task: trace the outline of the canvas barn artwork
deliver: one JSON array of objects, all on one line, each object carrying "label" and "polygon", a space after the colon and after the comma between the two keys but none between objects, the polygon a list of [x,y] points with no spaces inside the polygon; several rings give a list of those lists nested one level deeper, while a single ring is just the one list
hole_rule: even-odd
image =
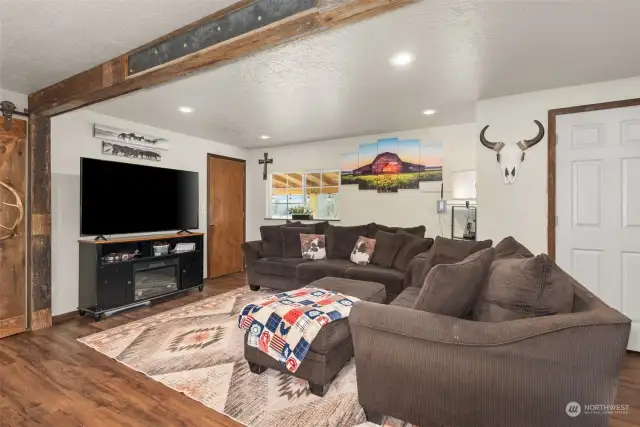
[{"label": "canvas barn artwork", "polygon": [[149,135],[119,129],[101,125],[94,124],[93,131],[93,136],[98,139],[139,147],[147,148],[155,150],[169,150],[168,140],[161,138]]},{"label": "canvas barn artwork", "polygon": [[102,141],[102,153],[106,155],[120,156],[135,159],[158,161],[161,161],[162,156],[160,152],[156,150],[145,148],[137,148],[125,145],[116,144],[105,141]]},{"label": "canvas barn artwork", "polygon": [[342,185],[358,184],[360,190],[376,190],[380,192],[396,192],[400,189],[420,189],[420,182],[442,182],[442,168],[443,148],[441,143],[422,144],[420,140],[401,140],[397,138],[385,138],[369,144],[361,144],[357,152],[343,154],[341,160],[341,181]]}]

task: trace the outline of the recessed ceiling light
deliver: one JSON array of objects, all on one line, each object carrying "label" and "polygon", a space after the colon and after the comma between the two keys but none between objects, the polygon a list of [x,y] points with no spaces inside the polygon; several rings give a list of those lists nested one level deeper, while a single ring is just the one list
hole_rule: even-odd
[{"label": "recessed ceiling light", "polygon": [[178,109],[180,112],[188,114],[189,113],[193,113],[195,110],[193,108],[186,106],[180,106]]},{"label": "recessed ceiling light", "polygon": [[266,135],[261,135],[260,138],[264,140],[267,140],[271,138],[270,136]]},{"label": "recessed ceiling light", "polygon": [[404,51],[406,52],[400,52],[392,56],[389,61],[392,65],[398,67],[402,67],[406,66],[410,64],[415,61],[415,56],[413,53]]},{"label": "recessed ceiling light", "polygon": [[437,110],[433,109],[427,109],[423,111],[423,114],[429,116],[433,115],[437,113]]}]

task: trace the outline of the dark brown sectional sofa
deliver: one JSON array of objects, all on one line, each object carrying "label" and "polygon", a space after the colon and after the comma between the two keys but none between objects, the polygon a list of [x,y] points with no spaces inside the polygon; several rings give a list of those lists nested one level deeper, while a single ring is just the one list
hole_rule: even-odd
[{"label": "dark brown sectional sofa", "polygon": [[[458,242],[437,238],[432,250],[416,258],[408,275],[409,285],[389,306],[361,301],[355,304],[349,318],[355,354],[359,401],[370,421],[379,422],[382,413],[419,426],[493,427],[536,427],[540,426],[577,427],[607,427],[609,418],[608,411],[578,414],[568,412],[572,405],[614,405],[620,371],[630,332],[630,320],[603,302],[563,271],[545,254],[535,256],[512,238],[505,239],[493,249],[490,242]],[[441,314],[470,295],[475,297],[472,307],[458,312],[459,316]],[[442,286],[435,293],[432,288],[440,281]],[[470,277],[472,263],[478,274]],[[451,294],[450,288],[457,288],[458,294]]]},{"label": "dark brown sectional sofa", "polygon": [[[389,301],[393,300],[404,289],[407,274],[410,270],[410,260],[419,254],[428,250],[433,243],[433,239],[424,239],[425,226],[411,228],[389,227],[373,223],[364,225],[348,227],[333,226],[323,223],[308,225],[297,223],[291,223],[283,226],[267,226],[261,227],[262,240],[243,243],[242,248],[244,252],[249,284],[252,290],[257,290],[262,287],[284,290],[296,289],[324,277],[338,277],[379,283],[385,286]],[[379,231],[404,235],[405,241],[392,265],[388,267],[373,264],[359,265],[352,263],[349,258],[359,236],[374,238]],[[308,228],[311,234],[325,234],[327,258],[322,260],[306,260],[301,257],[283,257],[278,248],[288,245],[286,233],[282,233],[282,227]]]}]

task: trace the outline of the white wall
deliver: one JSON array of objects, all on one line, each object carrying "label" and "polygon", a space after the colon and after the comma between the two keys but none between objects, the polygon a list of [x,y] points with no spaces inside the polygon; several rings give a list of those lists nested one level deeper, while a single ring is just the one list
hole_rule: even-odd
[{"label": "white wall", "polygon": [[[547,137],[528,151],[517,181],[513,186],[503,185],[500,169],[497,165],[495,153],[480,146],[477,156],[478,179],[477,184],[478,226],[478,238],[492,238],[496,242],[504,237],[512,235],[536,253],[547,252]],[[537,119],[548,129],[547,112],[551,109],[634,98],[640,97],[640,78],[628,79],[521,94],[512,96],[479,101],[476,110],[477,125],[474,141],[484,125],[491,125],[487,135],[488,139],[512,142],[535,136],[537,130],[532,120]]]},{"label": "white wall", "polygon": [[[476,166],[476,127],[474,123],[461,125],[397,132],[386,134],[316,142],[279,147],[252,150],[248,152],[247,191],[247,240],[260,239],[259,229],[260,225],[273,225],[279,222],[264,219],[267,214],[268,198],[267,185],[262,176],[263,168],[257,164],[266,151],[275,163],[269,166],[270,172],[291,172],[322,169],[339,169],[341,154],[356,151],[361,143],[369,143],[385,137],[398,137],[402,139],[421,139],[423,143],[430,141],[441,141],[444,146],[444,163],[443,168],[445,191],[445,198],[451,197],[451,174],[455,171],[473,170]],[[401,190],[397,193],[380,194],[375,191],[360,191],[355,184],[341,187],[340,214],[340,225],[352,225],[374,222],[392,226],[414,226],[424,224],[427,228],[427,235],[432,236],[441,234],[441,227],[446,237],[450,232],[450,219],[447,215],[441,218],[436,214],[436,202],[439,198],[439,191],[429,193],[416,190]]]},{"label": "white wall", "polygon": [[[79,222],[80,158],[85,157],[194,171],[199,173],[200,189],[200,205],[199,231],[205,232],[207,223],[206,213],[207,199],[206,193],[207,167],[207,153],[217,154],[242,159],[246,158],[246,150],[236,147],[171,132],[95,113],[88,110],[81,110],[52,118],[52,153],[51,157],[52,179],[52,308],[53,316],[77,310],[78,298],[78,256]],[[170,149],[164,153],[160,163],[137,160],[128,160],[119,157],[105,156],[101,153],[101,141],[92,137],[93,127],[95,123],[166,138],[170,141]]]}]

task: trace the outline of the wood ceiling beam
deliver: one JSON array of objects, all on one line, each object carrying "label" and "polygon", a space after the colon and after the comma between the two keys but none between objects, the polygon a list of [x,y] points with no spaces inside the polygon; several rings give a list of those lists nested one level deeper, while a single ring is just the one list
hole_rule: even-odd
[{"label": "wood ceiling beam", "polygon": [[172,80],[189,73],[243,57],[286,42],[360,21],[418,1],[414,0],[244,0],[120,56],[51,86],[37,91],[29,96],[29,113],[47,116],[53,116]]}]

